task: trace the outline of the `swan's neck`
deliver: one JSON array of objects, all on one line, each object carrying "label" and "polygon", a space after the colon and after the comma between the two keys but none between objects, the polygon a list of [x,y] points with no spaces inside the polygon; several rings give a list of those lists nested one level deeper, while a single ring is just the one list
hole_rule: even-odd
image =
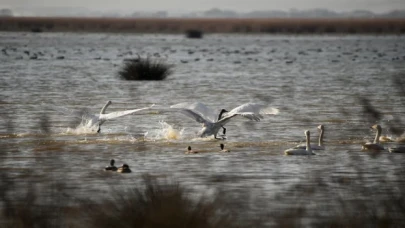
[{"label": "swan's neck", "polygon": [[222,115],[226,112],[229,112],[224,109],[223,108],[220,112],[220,113],[218,117],[218,121],[222,119]]},{"label": "swan's neck", "polygon": [[377,128],[376,137],[375,135],[374,143],[379,144],[379,139],[381,135],[381,129],[379,128]]},{"label": "swan's neck", "polygon": [[306,151],[310,154],[312,154],[312,149],[310,143],[310,136],[308,135],[306,135]]},{"label": "swan's neck", "polygon": [[105,112],[107,108],[111,103],[112,102],[107,102],[102,109],[101,108],[100,114],[105,114]]},{"label": "swan's neck", "polygon": [[323,146],[323,145],[324,130],[323,129],[319,130],[321,131],[319,136],[318,143],[319,146]]}]

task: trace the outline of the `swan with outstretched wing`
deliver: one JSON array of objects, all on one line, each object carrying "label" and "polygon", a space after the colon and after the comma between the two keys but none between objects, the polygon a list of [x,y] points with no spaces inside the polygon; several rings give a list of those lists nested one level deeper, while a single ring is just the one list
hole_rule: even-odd
[{"label": "swan with outstretched wing", "polygon": [[103,107],[100,112],[99,114],[93,114],[86,112],[69,111],[67,114],[73,115],[77,117],[82,119],[82,121],[87,128],[92,128],[96,129],[99,134],[101,130],[101,125],[105,123],[106,121],[132,114],[140,111],[149,109],[153,107],[155,105],[152,105],[148,107],[137,109],[133,109],[129,110],[112,112],[107,114],[105,113],[108,106],[109,106],[113,103],[109,100]]},{"label": "swan with outstretched wing", "polygon": [[186,102],[170,106],[170,108],[179,110],[180,112],[189,117],[202,124],[204,126],[199,133],[199,137],[205,137],[213,135],[217,140],[217,134],[222,127],[225,135],[225,130],[224,125],[230,121],[233,117],[237,116],[241,116],[251,120],[259,121],[263,119],[263,115],[273,115],[278,114],[279,110],[278,109],[269,107],[265,105],[253,103],[247,103],[239,106],[233,109],[229,112],[223,109],[220,113],[217,120],[216,115],[213,111],[203,104],[199,102],[190,103]]}]

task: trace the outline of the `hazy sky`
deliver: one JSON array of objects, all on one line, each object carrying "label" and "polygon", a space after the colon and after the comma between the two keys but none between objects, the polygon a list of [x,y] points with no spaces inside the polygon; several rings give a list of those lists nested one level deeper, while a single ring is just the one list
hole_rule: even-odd
[{"label": "hazy sky", "polygon": [[405,0],[0,0],[0,8],[29,7],[57,7],[61,6],[78,7],[83,7],[95,10],[115,10],[138,11],[154,11],[158,10],[177,11],[200,11],[213,8],[228,9],[243,12],[257,10],[288,10],[292,8],[298,9],[325,8],[337,11],[348,11],[358,9],[363,9],[378,12],[384,12],[396,9],[405,9]]}]

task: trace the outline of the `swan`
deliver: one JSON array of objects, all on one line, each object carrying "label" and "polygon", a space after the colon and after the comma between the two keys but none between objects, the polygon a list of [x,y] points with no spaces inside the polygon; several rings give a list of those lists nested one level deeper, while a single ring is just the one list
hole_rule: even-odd
[{"label": "swan", "polygon": [[224,144],[221,143],[220,145],[221,151],[219,152],[230,152],[230,150],[224,148]]},{"label": "swan", "polygon": [[213,111],[202,103],[198,102],[190,103],[186,102],[170,106],[170,108],[178,110],[183,114],[193,119],[202,124],[202,128],[199,133],[199,137],[207,137],[213,135],[215,139],[219,139],[217,137],[218,131],[222,128],[224,128],[224,134],[227,130],[223,126],[230,121],[233,117],[238,116],[242,116],[248,119],[258,121],[262,119],[264,114],[278,114],[279,110],[275,108],[268,107],[264,105],[253,103],[247,103],[239,106],[235,108],[230,111],[222,110],[220,114],[217,118]]},{"label": "swan", "polygon": [[377,152],[385,149],[384,148],[379,142],[379,139],[381,135],[382,129],[380,125],[376,124],[377,125],[374,125],[370,128],[376,130],[376,135],[374,141],[372,142],[365,143],[362,147],[362,151],[372,151]]},{"label": "swan", "polygon": [[[218,117],[217,121],[219,121],[222,117],[224,113],[228,112],[230,112],[224,109],[221,109],[221,110]],[[225,137],[226,133],[226,128],[223,126],[221,126],[223,130],[223,137]]]},{"label": "swan", "polygon": [[89,128],[92,128],[97,127],[97,133],[101,133],[101,125],[108,120],[109,120],[124,116],[129,115],[142,110],[146,110],[151,108],[155,105],[154,104],[148,107],[137,109],[133,109],[129,110],[112,112],[107,114],[105,112],[108,106],[109,106],[113,103],[110,101],[108,101],[101,110],[99,114],[86,114],[82,116],[82,119],[86,120],[86,122],[85,126]]},{"label": "swan", "polygon": [[392,147],[388,148],[389,152],[394,153],[405,153],[405,146],[399,146],[397,147]]},{"label": "swan", "polygon": [[303,133],[305,133],[306,139],[306,147],[305,149],[299,148],[291,148],[284,151],[285,155],[315,155],[312,151],[312,149],[310,143],[310,132],[311,131],[307,130]]},{"label": "swan", "polygon": [[188,146],[187,151],[186,150],[185,154],[195,154],[200,152],[192,150],[191,146]]},{"label": "swan", "polygon": [[[325,146],[323,145],[324,129],[324,125],[320,125],[317,127],[320,132],[318,140],[318,145],[312,145],[311,143],[311,149],[314,150],[325,150]],[[306,143],[304,144],[300,144],[295,147],[296,148],[305,149],[306,147]]]},{"label": "swan", "polygon": [[405,142],[405,135],[404,135],[400,136],[400,137],[396,139],[396,142],[401,142],[399,143],[404,142]]},{"label": "swan", "polygon": [[123,164],[120,168],[117,169],[117,172],[122,173],[131,173],[131,170],[127,164]]},{"label": "swan", "polygon": [[113,159],[110,160],[110,165],[105,168],[104,170],[107,171],[117,171],[117,167],[114,166],[115,160]]},{"label": "swan", "polygon": [[380,136],[379,139],[380,142],[394,142],[395,140],[390,136]]}]

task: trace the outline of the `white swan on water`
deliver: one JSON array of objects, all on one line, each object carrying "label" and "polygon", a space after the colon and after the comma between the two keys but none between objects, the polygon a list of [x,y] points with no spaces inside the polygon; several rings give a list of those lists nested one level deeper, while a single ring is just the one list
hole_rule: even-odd
[{"label": "white swan on water", "polygon": [[372,151],[376,152],[384,150],[384,147],[380,144],[379,139],[381,135],[382,129],[380,125],[376,124],[371,127],[372,129],[376,130],[376,135],[374,141],[372,142],[365,143],[362,147],[362,151]]},{"label": "white swan on water", "polygon": [[[325,150],[325,147],[323,143],[324,131],[324,125],[320,125],[317,127],[320,132],[318,140],[318,145],[312,145],[311,143],[311,149],[314,150]],[[295,148],[305,149],[306,147],[306,143],[302,144],[300,144],[294,147]]]},{"label": "white swan on water", "polygon": [[[223,109],[217,118],[215,112],[203,104],[199,102],[190,103],[186,102],[170,106],[170,108],[178,110],[185,115],[203,124],[203,128],[200,130],[199,135],[201,137],[205,137],[213,135],[217,139],[217,135],[220,129],[234,117],[237,116],[242,116],[246,118],[251,120],[260,121],[263,117],[263,115],[271,114],[272,115],[278,114],[279,110],[268,106],[254,103],[247,103],[239,106],[235,108],[228,112]],[[225,135],[225,128],[224,133]]]},{"label": "white swan on water", "polygon": [[312,151],[311,145],[310,142],[310,132],[311,131],[307,130],[303,133],[305,133],[306,139],[306,147],[305,149],[299,148],[291,148],[284,151],[285,155],[315,155]]},{"label": "white swan on water", "polygon": [[91,128],[97,127],[97,132],[100,133],[101,129],[101,125],[108,120],[114,119],[120,117],[132,114],[136,112],[149,109],[155,105],[152,105],[148,107],[137,109],[133,109],[129,110],[112,112],[107,114],[105,112],[108,106],[112,104],[112,102],[108,101],[101,110],[99,114],[86,114],[82,116],[82,119],[86,121],[85,124],[86,127]]}]

